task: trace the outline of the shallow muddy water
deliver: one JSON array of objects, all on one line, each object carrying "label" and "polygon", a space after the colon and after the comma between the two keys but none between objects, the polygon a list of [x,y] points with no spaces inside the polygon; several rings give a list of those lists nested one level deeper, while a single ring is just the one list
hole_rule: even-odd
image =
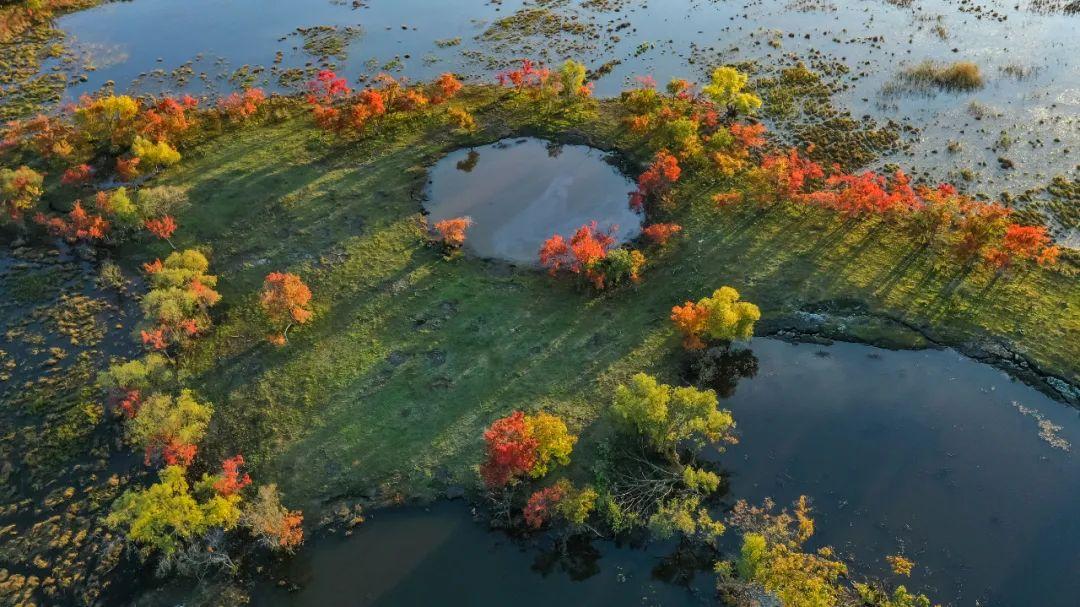
[{"label": "shallow muddy water", "polygon": [[[892,161],[936,179],[949,179],[993,195],[1044,184],[1055,174],[1076,175],[1080,158],[1080,61],[1074,51],[1080,16],[1063,12],[1064,1],[944,0],[834,2],[830,0],[757,0],[746,3],[688,0],[558,2],[548,3],[408,0],[347,2],[336,0],[139,0],[106,4],[58,20],[80,60],[69,96],[93,90],[110,81],[139,92],[229,90],[243,83],[281,90],[304,83],[302,70],[331,65],[351,79],[386,71],[416,80],[452,70],[491,83],[493,71],[525,56],[553,63],[571,56],[607,73],[596,82],[598,95],[615,95],[638,75],[652,74],[661,82],[676,76],[702,81],[714,64],[753,61],[762,72],[800,60],[835,74],[838,106],[880,121],[894,120],[918,131],[906,134],[911,147],[879,159],[878,166]],[[971,92],[888,95],[886,91],[901,70],[923,61],[973,61],[980,66],[986,85]],[[998,166],[998,157],[1008,158],[1016,167],[1007,171]],[[297,31],[318,26],[337,28],[333,32]],[[834,70],[837,63],[848,66],[846,75]],[[970,185],[960,174],[976,177]]]},{"label": "shallow muddy water", "polygon": [[[813,498],[818,532],[810,545],[834,545],[857,574],[879,577],[925,592],[936,602],[952,605],[1067,607],[1080,592],[1080,527],[1075,506],[1080,498],[1080,465],[1071,446],[1080,442],[1078,411],[1053,401],[996,370],[946,350],[892,352],[855,344],[797,345],[760,338],[739,362],[740,369],[757,367],[756,375],[741,379],[724,405],[733,411],[742,441],[717,458],[731,481],[726,503],[742,498],[757,502],[768,496],[785,505],[804,493]],[[568,569],[535,567],[550,554],[545,540],[519,544],[472,521],[466,506],[459,502],[422,510],[379,512],[349,540],[332,539],[314,542],[293,561],[288,577],[303,587],[297,594],[266,586],[257,593],[256,605],[462,605],[543,604],[697,605],[712,591],[709,574],[692,575],[694,591],[659,580],[670,579],[670,545],[652,545],[641,551],[595,541],[595,563]],[[918,563],[910,580],[892,578],[883,556],[902,553]]]},{"label": "shallow muddy water", "polygon": [[601,231],[611,230],[619,243],[640,234],[642,217],[629,208],[628,194],[635,186],[610,162],[606,152],[580,145],[561,145],[537,139],[508,139],[486,146],[455,151],[441,160],[431,169],[425,206],[430,225],[441,220],[466,216],[471,219],[465,247],[476,255],[523,264],[536,264],[542,243],[555,233],[568,238],[581,226],[595,221]]}]

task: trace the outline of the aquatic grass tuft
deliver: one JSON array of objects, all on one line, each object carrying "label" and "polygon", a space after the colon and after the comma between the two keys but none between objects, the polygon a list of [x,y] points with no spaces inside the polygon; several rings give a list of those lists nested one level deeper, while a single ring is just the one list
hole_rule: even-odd
[{"label": "aquatic grass tuft", "polygon": [[938,91],[965,92],[979,89],[984,86],[984,79],[978,65],[968,61],[961,61],[945,64],[927,60],[903,70],[890,82],[883,87],[881,92],[883,96],[888,97],[911,93],[933,94]]}]

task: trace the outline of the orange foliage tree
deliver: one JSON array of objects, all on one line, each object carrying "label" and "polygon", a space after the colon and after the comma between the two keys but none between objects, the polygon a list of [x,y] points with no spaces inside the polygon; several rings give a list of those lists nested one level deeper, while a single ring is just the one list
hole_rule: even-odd
[{"label": "orange foliage tree", "polygon": [[241,93],[235,92],[224,98],[219,100],[218,104],[218,108],[221,113],[232,120],[243,120],[254,115],[265,101],[266,97],[265,93],[259,88],[250,88]]},{"label": "orange foliage tree", "polygon": [[992,265],[998,268],[1004,268],[1010,266],[1017,260],[1027,260],[1034,261],[1040,265],[1051,265],[1057,262],[1060,252],[1060,248],[1052,244],[1052,239],[1044,226],[1025,226],[1017,224],[1011,224],[1006,227],[1005,233],[999,245],[992,247],[984,253],[984,258]]},{"label": "orange foliage tree", "polygon": [[266,276],[260,298],[260,304],[269,321],[277,327],[285,326],[280,333],[276,332],[270,336],[269,340],[277,345],[284,345],[287,341],[287,333],[293,324],[304,324],[313,317],[309,306],[312,295],[310,289],[297,275],[290,273],[273,272]]},{"label": "orange foliage tree", "polygon": [[674,223],[656,223],[648,226],[643,229],[642,234],[652,242],[660,246],[664,246],[674,235],[682,231],[682,226]]},{"label": "orange foliage tree", "polygon": [[175,220],[170,215],[165,215],[159,218],[148,219],[144,221],[144,227],[153,235],[158,238],[166,241],[175,250],[175,247],[171,241],[171,237],[177,228]]},{"label": "orange foliage tree", "polygon": [[614,228],[602,233],[598,228],[595,221],[580,227],[568,242],[563,236],[556,234],[544,242],[539,253],[540,264],[553,276],[563,271],[583,276],[594,288],[601,289],[628,280],[636,282],[640,277],[640,272],[645,263],[645,257],[640,251],[615,248]]},{"label": "orange foliage tree", "polygon": [[110,223],[100,215],[88,213],[78,199],[66,219],[56,216],[47,216],[40,212],[35,215],[34,221],[43,226],[50,235],[63,238],[71,242],[90,242],[105,239],[110,228]]},{"label": "orange foliage tree", "polygon": [[466,229],[473,224],[471,217],[459,217],[439,221],[434,224],[434,228],[448,254],[459,249],[464,243],[466,239]]},{"label": "orange foliage tree", "polygon": [[451,73],[444,73],[434,82],[432,87],[433,91],[429,96],[432,104],[441,104],[453,98],[463,87],[462,83]]},{"label": "orange foliage tree", "polygon": [[643,209],[646,201],[651,197],[659,201],[667,201],[672,185],[680,179],[682,171],[675,156],[666,150],[662,150],[657,153],[648,169],[639,176],[637,189],[630,194],[630,205],[635,210]]}]

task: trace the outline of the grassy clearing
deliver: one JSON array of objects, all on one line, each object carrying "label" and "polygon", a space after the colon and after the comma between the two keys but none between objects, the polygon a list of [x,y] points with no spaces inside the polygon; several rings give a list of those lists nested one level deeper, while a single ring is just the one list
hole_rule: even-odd
[{"label": "grassy clearing", "polygon": [[[319,133],[300,112],[198,148],[160,181],[189,189],[193,203],[180,213],[177,246],[208,247],[225,298],[219,327],[187,361],[199,391],[218,405],[205,448],[211,460],[238,450],[258,465],[262,482],[279,482],[291,500],[313,509],[323,499],[345,494],[432,495],[447,483],[473,484],[482,428],[508,410],[547,408],[565,417],[591,440],[605,433],[604,424],[593,424],[616,382],[642,369],[674,382],[680,361],[679,342],[667,319],[672,305],[730,284],[762,308],[764,327],[779,327],[799,309],[854,303],[917,328],[937,341],[962,345],[997,338],[1044,370],[1073,381],[1080,376],[1080,285],[1071,266],[1057,271],[1033,269],[1005,278],[981,269],[948,265],[881,222],[849,221],[824,211],[786,206],[716,211],[709,196],[732,185],[703,175],[681,181],[677,195],[683,206],[667,218],[684,224],[686,235],[663,253],[652,255],[642,284],[595,297],[537,272],[463,258],[448,262],[426,240],[420,205],[428,165],[450,150],[522,133],[567,138],[621,151],[633,163],[635,142],[619,127],[620,106],[604,101],[597,116],[569,127],[525,106],[508,103],[495,90],[470,88],[464,101],[475,110],[482,131],[474,135],[456,134],[433,118],[415,118],[396,123],[359,142],[336,141]],[[313,287],[316,319],[291,334],[285,349],[268,345],[254,299],[263,277],[273,269],[297,272]],[[146,260],[147,252],[126,251],[128,265]]]}]

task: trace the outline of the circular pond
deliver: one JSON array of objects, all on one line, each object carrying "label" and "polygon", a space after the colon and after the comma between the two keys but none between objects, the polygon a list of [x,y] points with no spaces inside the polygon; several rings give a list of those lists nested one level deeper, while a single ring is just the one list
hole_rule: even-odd
[{"label": "circular pond", "polygon": [[500,141],[491,145],[455,151],[432,167],[425,209],[430,213],[429,223],[465,216],[472,220],[465,246],[475,255],[526,264],[536,264],[542,243],[556,233],[568,237],[581,225],[596,221],[601,230],[611,229],[618,242],[624,242],[640,234],[642,218],[628,207],[628,194],[635,185],[616,169],[607,153],[587,146],[558,144],[537,139],[527,138]]}]

